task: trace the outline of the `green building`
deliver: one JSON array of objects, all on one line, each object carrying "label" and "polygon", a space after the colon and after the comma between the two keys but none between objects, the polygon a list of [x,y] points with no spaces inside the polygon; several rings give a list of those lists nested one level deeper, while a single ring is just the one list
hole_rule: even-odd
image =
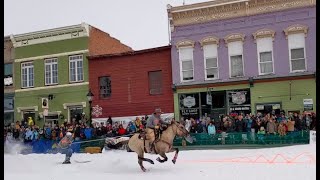
[{"label": "green building", "polygon": [[82,24],[40,31],[16,35],[12,35],[11,38],[15,51],[14,70],[15,74],[14,78],[15,86],[15,103],[14,112],[16,121],[26,120],[30,117],[34,120],[35,124],[41,126],[45,123],[59,124],[65,121],[80,120],[84,114],[88,119],[90,107],[86,96],[89,90],[89,76],[87,55],[93,55],[118,53],[131,51],[131,48],[123,44],[119,41],[108,34],[96,28],[85,23]]}]

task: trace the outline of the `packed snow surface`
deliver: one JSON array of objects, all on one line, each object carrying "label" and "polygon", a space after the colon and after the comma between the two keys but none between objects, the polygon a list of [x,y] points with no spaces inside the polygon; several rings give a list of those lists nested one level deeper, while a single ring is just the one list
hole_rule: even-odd
[{"label": "packed snow surface", "polygon": [[27,155],[17,154],[17,150],[22,148],[12,145],[11,154],[4,154],[4,180],[82,180],[105,179],[130,180],[171,180],[175,179],[180,180],[211,180],[215,179],[224,180],[275,180],[279,179],[302,180],[316,180],[316,145],[298,145],[278,148],[254,149],[214,150],[200,150],[180,151],[176,164],[171,163],[174,153],[167,154],[169,158],[167,162],[161,164],[156,159],[159,155],[145,155],[146,158],[152,159],[155,163],[154,165],[144,162],[144,166],[148,169],[147,172],[142,172],[138,164],[136,153],[117,150],[108,151],[104,151],[100,154],[73,154],[71,160],[72,164],[62,164],[64,158],[64,154],[31,154]]}]

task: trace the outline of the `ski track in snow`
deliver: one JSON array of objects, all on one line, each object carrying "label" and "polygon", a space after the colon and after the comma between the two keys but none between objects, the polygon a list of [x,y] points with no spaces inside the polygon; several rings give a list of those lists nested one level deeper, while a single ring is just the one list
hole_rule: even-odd
[{"label": "ski track in snow", "polygon": [[[278,179],[303,180],[316,180],[316,163],[311,160],[316,157],[316,145],[297,145],[277,148],[255,149],[215,150],[202,150],[180,151],[179,156],[175,165],[171,161],[175,153],[167,154],[168,158],[167,162],[161,164],[156,159],[159,155],[151,155],[145,154],[145,157],[151,159],[156,163],[153,165],[145,161],[144,164],[148,172],[142,172],[139,167],[136,153],[117,150],[108,151],[104,151],[100,154],[73,154],[71,160],[72,164],[62,164],[65,156],[61,154],[32,154],[26,155],[16,154],[4,154],[4,180],[58,180],[65,179],[88,180],[99,178],[116,178],[119,180],[141,180],[148,179],[159,180],[176,178],[179,180],[211,180],[215,178],[230,180],[274,180]],[[262,159],[260,163],[253,163],[247,159],[256,159],[262,154],[266,160],[271,160],[276,157],[275,163],[270,163]],[[281,156],[301,163],[286,163]],[[243,162],[230,162],[230,159],[236,159]],[[85,161],[91,161],[86,163],[78,163],[74,161],[82,162]]]}]

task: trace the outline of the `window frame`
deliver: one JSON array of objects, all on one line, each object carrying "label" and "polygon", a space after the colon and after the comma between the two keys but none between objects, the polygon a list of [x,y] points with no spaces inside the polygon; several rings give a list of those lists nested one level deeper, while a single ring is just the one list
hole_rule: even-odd
[{"label": "window frame", "polygon": [[[98,81],[99,93],[99,99],[107,99],[111,97],[112,95],[112,89],[111,80],[111,76],[109,76],[105,75],[105,76],[102,76],[98,77]],[[100,80],[101,78],[105,78],[106,77],[110,80],[110,95],[105,97],[102,96],[100,86],[101,88]]]},{"label": "window frame", "polygon": [[[229,68],[229,78],[238,78],[245,77],[244,64],[243,49],[243,43],[244,45],[243,41],[239,40],[236,41],[228,42],[228,52]],[[242,61],[242,68],[243,74],[242,76],[238,76],[234,77],[232,76],[231,65],[231,56],[238,56],[241,55],[242,59],[241,57]],[[236,42],[241,42],[242,48],[241,54],[230,54],[229,47],[229,46],[231,43],[235,43]]]},{"label": "window frame", "polygon": [[[256,39],[257,48],[258,64],[258,71],[259,75],[264,75],[275,74],[274,64],[274,60],[273,43],[273,39],[271,36],[269,37],[260,37]],[[271,58],[272,68],[272,72],[264,73],[261,72],[261,64],[266,63],[266,62],[261,62],[261,58],[260,54],[262,53],[266,53],[267,52],[271,52]],[[271,44],[272,48],[271,46],[271,51],[267,50],[263,51],[259,51],[259,40],[264,39],[268,39],[270,38]],[[271,62],[269,61],[267,62],[269,63]]]},{"label": "window frame", "polygon": [[[58,58],[47,58],[49,59],[45,59],[44,63],[45,77],[45,85],[48,86],[53,85],[57,85],[59,82],[58,76],[59,78],[58,70],[59,72],[58,63]],[[57,66],[57,82],[55,83],[53,83],[53,68],[52,68],[55,63]],[[50,79],[51,83],[47,83],[47,79],[46,74],[47,73],[46,66],[49,65],[50,67]],[[48,61],[55,61],[53,62],[46,62]]]},{"label": "window frame", "polygon": [[[149,89],[148,87],[149,91],[149,95],[162,95],[163,93],[163,71],[161,70],[158,70],[154,71],[149,71],[148,74],[148,79]],[[155,92],[158,92],[156,93],[151,93],[151,90],[152,90],[156,89],[154,88],[151,89],[152,86],[151,87],[150,79],[151,75],[150,77],[150,73],[158,73],[156,72],[160,72],[161,81],[160,85],[161,83],[160,90]],[[158,90],[157,88],[156,90]]]},{"label": "window frame", "polygon": [[[204,44],[202,48],[203,48],[204,64],[205,80],[215,80],[219,79],[219,70],[218,55],[218,45],[214,43],[209,43],[211,44]],[[216,49],[216,53],[217,52],[215,57],[207,57],[206,54],[207,54],[205,48],[207,46],[211,46],[209,45],[214,45]],[[207,58],[216,58],[217,63],[215,64],[217,64],[216,67],[213,67],[207,68],[207,62],[206,64]],[[207,75],[207,71],[208,69],[212,69],[215,68],[217,69],[217,77],[212,78],[208,78]]]},{"label": "window frame", "polygon": [[[308,68],[307,67],[306,49],[305,34],[303,33],[296,33],[292,34],[288,34],[288,38],[287,36],[288,42],[289,58],[290,73],[304,72],[307,71]],[[296,49],[300,49],[303,48],[304,56],[305,69],[301,70],[292,70],[292,65],[291,50]],[[303,47],[300,47],[290,48],[290,39],[289,37],[293,35],[297,35],[298,34],[304,37],[303,39],[304,39]],[[298,60],[300,59],[296,59],[294,60]]]},{"label": "window frame", "polygon": [[[190,82],[194,81],[194,52],[193,54],[194,48],[191,46],[182,46],[184,47],[179,47],[178,51],[178,55],[180,68],[180,78],[181,82]],[[189,60],[181,60],[180,57],[180,50],[183,49],[191,49],[192,53],[192,58],[191,60],[192,64],[193,78],[189,80],[184,80],[183,73],[182,65],[182,61],[191,61]]]},{"label": "window frame", "polygon": [[[35,77],[34,79],[35,76],[34,71],[34,65],[33,61],[28,61],[30,62],[25,62],[21,63],[21,89],[32,88],[33,88],[35,83],[34,81]],[[26,69],[27,69],[27,85],[25,88],[23,85],[23,70]],[[34,85],[30,86],[30,81],[29,76],[30,76],[29,74],[30,70],[31,66],[33,70],[33,78],[32,80],[33,84]],[[24,65],[26,66],[23,66]]]},{"label": "window frame", "polygon": [[[68,67],[69,75],[69,83],[75,83],[84,82],[84,61],[83,56],[82,54],[79,54],[75,55],[70,55],[69,58],[69,69]],[[79,80],[78,77],[78,70],[77,66],[78,62],[79,62],[82,61],[82,80]],[[74,81],[71,80],[71,62],[75,62],[75,77],[76,77]],[[80,59],[72,59],[70,58],[75,57],[77,56],[81,57],[81,61]]]}]

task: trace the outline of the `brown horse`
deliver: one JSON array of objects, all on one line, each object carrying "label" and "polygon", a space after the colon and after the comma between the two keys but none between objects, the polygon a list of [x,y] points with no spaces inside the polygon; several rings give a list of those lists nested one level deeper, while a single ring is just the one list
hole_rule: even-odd
[{"label": "brown horse", "polygon": [[[159,156],[157,159],[160,163],[166,162],[168,159],[166,155],[166,153],[173,152],[175,151],[175,155],[172,161],[175,165],[176,160],[178,156],[179,149],[177,148],[172,148],[173,142],[174,139],[176,135],[186,137],[189,133],[183,125],[177,122],[173,121],[172,121],[170,125],[162,132],[160,139],[156,142],[154,147],[155,151],[155,153],[159,155],[165,159],[161,159]],[[149,153],[150,151],[149,143],[148,139],[144,140],[139,138],[139,134],[134,134],[129,140],[128,145],[130,149],[138,154],[138,163],[140,166],[141,170],[145,172],[146,170],[143,165],[143,161],[146,161],[152,164],[154,164],[154,163],[151,159],[145,158],[144,157],[144,153]]]}]

